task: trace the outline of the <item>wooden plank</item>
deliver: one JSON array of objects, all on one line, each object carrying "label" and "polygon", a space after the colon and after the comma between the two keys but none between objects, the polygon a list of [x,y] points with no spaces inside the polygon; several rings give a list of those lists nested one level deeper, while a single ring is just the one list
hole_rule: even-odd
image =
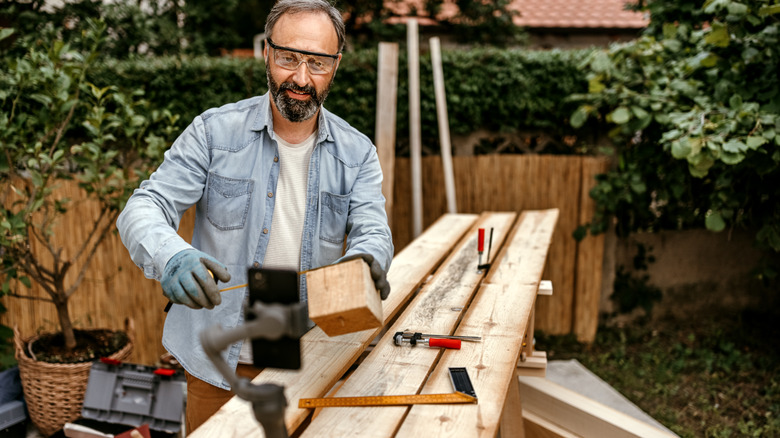
[{"label": "wooden plank", "polygon": [[[422,289],[361,364],[339,390],[338,396],[410,395],[418,393],[439,356],[460,355],[462,350],[442,350],[435,348],[403,346],[395,346],[391,337],[398,331],[409,331],[438,334],[451,334],[484,274],[477,272],[476,227],[494,227],[494,238],[501,239],[508,233],[516,217],[515,213],[490,213],[481,215],[479,221],[459,243],[435,275]],[[392,436],[408,407],[362,407],[358,408],[326,408],[303,432],[302,437],[332,436],[371,437]],[[443,392],[453,392],[451,387]]]},{"label": "wooden plank", "polygon": [[520,392],[523,405],[524,416],[532,414],[541,419],[577,436],[596,436],[606,438],[630,437],[643,438],[669,438],[677,436],[666,431],[655,427],[554,383],[546,379],[534,377],[519,377]]},{"label": "wooden plank", "polygon": [[443,355],[421,393],[435,393],[452,391],[447,368],[466,366],[479,399],[477,405],[417,405],[412,407],[396,436],[401,437],[411,436],[438,437],[450,436],[491,437],[496,435],[510,381],[514,377],[522,340],[536,295],[559,210],[554,209],[543,211],[526,211],[521,216],[503,256],[498,259],[498,266],[491,269],[494,273],[479,290],[455,334],[482,336],[482,342],[465,344],[460,351]]},{"label": "wooden plank", "polygon": [[420,87],[419,46],[418,23],[416,19],[408,19],[407,24],[408,75],[409,91],[408,89],[409,109],[410,149],[411,171],[411,195],[412,213],[411,217],[412,225],[412,238],[418,237],[423,228],[423,201],[421,151],[421,130]]},{"label": "wooden plank", "polygon": [[361,259],[357,259],[316,269],[306,273],[308,288],[308,302],[309,318],[319,326],[330,337],[381,327],[383,322],[381,300],[372,278],[368,264]]},{"label": "wooden plank", "polygon": [[511,381],[507,393],[500,421],[500,438],[525,438],[525,431],[522,412],[522,405],[517,378],[518,370],[515,370],[515,376]]},{"label": "wooden plank", "polygon": [[[285,395],[289,403],[285,416],[286,426],[291,433],[305,420],[310,410],[296,408],[298,399],[305,398],[322,397],[345,373],[380,330],[366,330],[329,339],[320,328],[316,327],[302,337],[303,365],[301,371],[266,369],[253,379],[254,383],[273,383],[285,386]],[[449,253],[451,248],[477,220],[477,215],[458,214],[444,216],[430,227],[417,239],[394,257],[387,277],[392,289],[389,297],[383,303],[384,324],[389,323],[425,279]],[[237,397],[233,398],[205,423],[188,436],[195,438],[204,437],[264,437],[262,429],[256,421],[251,410],[251,404]]]},{"label": "wooden plank", "polygon": [[437,36],[429,39],[429,43],[433,73],[434,86],[441,154],[447,203],[447,212],[452,213],[457,213],[457,204],[456,199],[454,177],[452,165],[451,146],[443,70],[442,65],[440,40]]},{"label": "wooden plank", "polygon": [[[601,295],[605,234],[589,235],[577,244],[577,254],[575,274],[575,293],[573,326],[572,331],[580,342],[590,343],[595,340],[598,325],[599,307]],[[589,157],[582,160],[582,173],[581,192],[579,205],[579,223],[583,224],[591,221],[595,208],[595,201],[590,197],[589,192],[596,183],[594,178],[597,174],[606,172],[609,160]]]},{"label": "wooden plank", "polygon": [[382,192],[386,199],[385,209],[392,228],[394,198],[393,200],[396,132],[397,92],[399,47],[397,43],[379,42],[378,50],[377,102],[375,124],[375,142],[383,175]]},{"label": "wooden plank", "polygon": [[526,438],[580,438],[583,436],[572,433],[536,415],[532,412],[525,411],[521,414],[523,415],[524,430]]}]

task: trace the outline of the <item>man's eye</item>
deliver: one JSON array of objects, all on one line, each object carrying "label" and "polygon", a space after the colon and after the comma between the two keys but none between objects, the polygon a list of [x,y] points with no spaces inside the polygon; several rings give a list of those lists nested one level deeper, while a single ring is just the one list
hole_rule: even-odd
[{"label": "man's eye", "polygon": [[282,62],[289,63],[293,63],[297,62],[297,58],[294,54],[290,53],[281,53],[280,52],[279,57]]}]

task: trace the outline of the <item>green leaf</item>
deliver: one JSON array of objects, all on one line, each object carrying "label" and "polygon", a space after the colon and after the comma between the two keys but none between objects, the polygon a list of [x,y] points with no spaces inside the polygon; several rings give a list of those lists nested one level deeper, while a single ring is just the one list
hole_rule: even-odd
[{"label": "green leaf", "polygon": [[767,143],[767,139],[762,136],[748,136],[746,143],[748,148],[754,150],[758,149],[761,145]]},{"label": "green leaf", "polygon": [[597,75],[590,79],[588,83],[588,92],[593,94],[597,94],[603,91],[606,87],[601,81],[603,75]]},{"label": "green leaf", "polygon": [[624,107],[618,107],[612,112],[607,116],[608,119],[617,124],[624,124],[630,120],[630,113],[628,108]]},{"label": "green leaf", "polygon": [[749,9],[746,5],[736,2],[730,2],[727,8],[729,14],[738,16],[742,16],[748,13]]},{"label": "green leaf", "polygon": [[572,127],[577,128],[582,127],[588,118],[589,112],[586,106],[580,106],[575,110],[570,119],[570,123]]},{"label": "green leaf", "polygon": [[672,129],[672,130],[665,132],[662,136],[662,140],[668,141],[671,140],[678,138],[682,133],[680,130],[676,129]]},{"label": "green leaf", "polygon": [[22,276],[17,279],[22,283],[22,284],[28,288],[31,288],[32,286],[30,279],[26,276]]},{"label": "green leaf", "polygon": [[612,66],[612,62],[609,57],[606,51],[600,50],[593,53],[591,57],[590,63],[591,69],[595,72],[600,73],[607,72],[610,68]]},{"label": "green leaf", "polygon": [[735,165],[743,161],[745,157],[743,153],[725,151],[721,154],[720,159],[726,164],[731,165]]},{"label": "green leaf", "polygon": [[724,231],[726,224],[720,213],[709,212],[705,219],[705,225],[707,229],[711,231],[717,232]]},{"label": "green leaf", "polygon": [[0,41],[8,37],[14,33],[14,29],[12,28],[0,28]]},{"label": "green leaf", "polygon": [[723,150],[727,152],[738,153],[746,151],[749,147],[744,143],[740,141],[732,139],[727,142],[723,145]]},{"label": "green leaf", "polygon": [[701,65],[707,68],[710,68],[716,66],[718,61],[720,58],[716,55],[712,53],[708,52],[707,51],[707,55],[701,59]]},{"label": "green leaf", "polygon": [[736,110],[741,108],[743,103],[743,101],[740,95],[738,94],[733,94],[729,100],[729,104],[731,108]]},{"label": "green leaf", "polygon": [[631,110],[635,117],[639,119],[644,119],[649,117],[649,114],[642,108],[638,106],[634,105],[635,106],[631,106]]},{"label": "green leaf", "polygon": [[705,42],[720,47],[727,47],[729,44],[729,40],[730,38],[727,25],[716,21],[712,23],[711,30],[705,36]]},{"label": "green leaf", "polygon": [[687,141],[681,141],[687,139],[683,139],[679,140],[672,141],[671,151],[674,158],[680,159],[685,158],[691,153],[691,149]]},{"label": "green leaf", "polygon": [[674,23],[670,23],[666,22],[667,23],[664,23],[662,28],[662,32],[664,39],[673,39],[676,37],[677,31],[677,27]]},{"label": "green leaf", "polygon": [[776,5],[766,6],[760,8],[759,11],[759,15],[762,16],[766,16],[780,13],[780,4]]}]

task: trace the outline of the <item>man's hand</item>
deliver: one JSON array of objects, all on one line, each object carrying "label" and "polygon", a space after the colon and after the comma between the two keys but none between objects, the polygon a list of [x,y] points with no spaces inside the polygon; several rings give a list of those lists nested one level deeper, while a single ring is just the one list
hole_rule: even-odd
[{"label": "man's hand", "polygon": [[[227,270],[226,266],[207,254],[194,249],[188,249],[175,254],[165,266],[161,282],[164,295],[173,303],[182,304],[194,309],[206,308],[210,309],[221,303],[221,296],[217,286],[217,280],[224,282],[230,281],[230,275]],[[214,279],[208,272],[213,273]]]},{"label": "man's hand", "polygon": [[375,284],[376,289],[379,291],[381,300],[385,300],[388,296],[391,289],[386,277],[386,273],[379,263],[374,258],[371,254],[362,253],[358,254],[349,255],[340,261],[343,262],[361,258],[369,265],[371,276]]}]

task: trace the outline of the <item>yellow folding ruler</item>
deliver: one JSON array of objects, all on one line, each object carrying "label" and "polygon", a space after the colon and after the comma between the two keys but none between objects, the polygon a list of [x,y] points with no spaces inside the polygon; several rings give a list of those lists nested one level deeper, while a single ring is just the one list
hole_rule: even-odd
[{"label": "yellow folding ruler", "polygon": [[314,398],[303,398],[299,400],[298,408],[339,407],[380,406],[395,406],[421,404],[461,404],[470,403],[475,405],[478,401],[475,392],[465,368],[449,368],[451,380],[455,389],[455,393],[439,394],[388,395],[374,396],[336,397]]}]

